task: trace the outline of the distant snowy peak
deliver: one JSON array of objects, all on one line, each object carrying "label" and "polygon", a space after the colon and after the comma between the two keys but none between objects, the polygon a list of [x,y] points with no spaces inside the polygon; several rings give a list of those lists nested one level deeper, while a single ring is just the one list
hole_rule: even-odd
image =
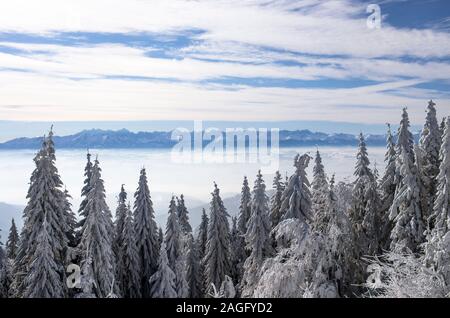
[{"label": "distant snowy peak", "polygon": [[[65,136],[54,136],[55,145],[59,148],[73,148],[77,149],[84,148],[169,148],[176,144],[177,140],[171,140],[171,131],[133,132],[126,129],[115,130],[111,130],[91,129],[93,130],[84,130],[76,134]],[[358,144],[358,139],[356,135],[342,133],[328,134],[320,132],[313,132],[309,130],[280,130],[279,141],[281,147],[308,146],[354,146]],[[0,144],[0,149],[39,149],[43,137],[28,138],[21,137]],[[385,145],[385,135],[370,135],[365,138],[368,145],[379,146]],[[416,133],[414,136],[417,141],[419,135]]]}]

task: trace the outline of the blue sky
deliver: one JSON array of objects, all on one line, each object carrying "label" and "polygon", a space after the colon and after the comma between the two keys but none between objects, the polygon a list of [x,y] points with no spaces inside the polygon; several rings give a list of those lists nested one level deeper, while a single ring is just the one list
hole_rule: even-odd
[{"label": "blue sky", "polygon": [[[357,124],[379,127],[387,121],[397,123],[403,106],[409,107],[412,124],[419,125],[423,120],[428,99],[436,100],[439,116],[450,115],[450,6],[446,0],[405,1],[401,0],[364,1],[274,0],[161,1],[157,0],[64,1],[46,0],[35,2],[18,0],[1,2],[0,7],[3,16],[0,22],[0,119],[16,121],[107,121],[186,120],[340,122],[350,128]],[[380,29],[368,29],[366,8],[369,3],[379,3],[382,17]]]}]

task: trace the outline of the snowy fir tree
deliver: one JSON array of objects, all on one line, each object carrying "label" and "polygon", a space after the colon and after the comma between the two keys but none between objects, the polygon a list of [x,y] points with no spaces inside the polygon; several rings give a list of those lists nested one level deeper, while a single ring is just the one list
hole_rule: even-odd
[{"label": "snowy fir tree", "polygon": [[174,197],[173,195],[170,202],[165,234],[165,243],[167,251],[168,263],[174,272],[175,271],[177,259],[179,258],[182,253],[181,232],[181,228],[179,222],[177,208]]},{"label": "snowy fir tree", "polygon": [[175,198],[173,195],[170,202],[165,235],[165,244],[167,252],[168,264],[175,274],[175,287],[178,297],[183,298],[187,297],[189,293],[187,280],[186,279],[185,266],[186,262],[183,247],[184,247],[183,240],[183,236],[178,215],[178,208],[175,202]]},{"label": "snowy fir tree", "polygon": [[182,194],[181,193],[180,198],[177,198],[177,202],[178,216],[179,221],[182,232],[186,234],[192,232],[192,228],[189,222],[188,210],[187,209],[185,205],[184,195]]},{"label": "snowy fir tree", "polygon": [[155,298],[177,298],[177,293],[175,287],[175,274],[168,264],[168,261],[165,243],[163,240],[159,254],[158,265],[157,271],[152,275],[149,281],[150,287],[150,297]]},{"label": "snowy fir tree", "polygon": [[282,203],[281,207],[282,221],[291,218],[296,218],[309,223],[312,221],[311,210],[311,201],[310,184],[307,178],[306,169],[309,163],[310,157],[307,153],[301,156],[297,154],[294,159],[294,166],[296,169],[295,173],[290,177],[281,199]]},{"label": "snowy fir tree", "polygon": [[250,251],[249,257],[245,260],[244,267],[244,275],[242,281],[243,289],[246,290],[250,286],[255,284],[256,277],[255,277],[264,259],[272,254],[272,248],[269,235],[271,230],[271,227],[269,214],[268,199],[265,189],[265,184],[260,170],[258,172],[253,189],[251,207],[251,214],[247,226],[247,231],[245,235],[246,248]]},{"label": "snowy fir tree", "polygon": [[205,274],[204,257],[206,252],[206,248],[208,231],[208,226],[209,220],[205,209],[203,207],[202,211],[202,215],[200,224],[198,228],[197,238],[196,238],[198,250],[199,257],[200,269],[202,285],[202,295],[205,295],[207,287],[205,284],[206,281]]},{"label": "snowy fir tree", "polygon": [[77,245],[76,232],[77,225],[76,216],[74,212],[72,210],[72,203],[71,205],[70,201],[72,198],[69,193],[67,189],[64,190],[64,195],[62,198],[62,202],[61,204],[63,208],[63,213],[65,217],[65,221],[66,227],[65,231],[68,242],[69,247],[73,248]]},{"label": "snowy fir tree", "polygon": [[192,234],[188,234],[188,247],[186,265],[186,275],[188,282],[189,298],[201,298],[203,295],[203,280],[200,263],[199,250],[198,252],[197,242],[194,238]]},{"label": "snowy fir tree", "polygon": [[355,253],[354,240],[351,223],[344,210],[339,207],[334,185],[334,175],[330,181],[330,189],[327,198],[327,206],[328,222],[326,230],[326,245],[328,253],[329,261],[325,272],[328,280],[334,283],[338,297],[351,297],[356,290],[352,285],[357,279],[357,277],[363,275],[357,271],[362,267],[358,263]]},{"label": "snowy fir tree", "polygon": [[15,259],[17,254],[17,251],[19,243],[19,236],[17,228],[14,219],[14,217],[11,222],[11,226],[9,232],[8,239],[6,243],[6,254],[9,259]]},{"label": "snowy fir tree", "polygon": [[119,256],[122,259],[118,263],[122,265],[119,272],[120,276],[121,288],[123,297],[128,298],[140,298],[141,294],[139,270],[139,261],[133,218],[131,207],[128,205],[125,212],[126,214],[123,226],[122,236],[122,240],[119,246],[120,250],[121,250]]},{"label": "snowy fir tree", "polygon": [[225,275],[229,275],[231,266],[230,259],[230,233],[228,219],[228,215],[220,195],[220,191],[215,182],[214,184],[214,190],[212,194],[212,199],[210,205],[210,215],[208,225],[207,241],[204,259],[203,260],[205,268],[205,286],[209,289],[213,284],[216,286],[221,286],[222,281],[225,279]]},{"label": "snowy fir tree", "polygon": [[241,196],[239,209],[238,220],[238,228],[240,232],[240,233],[245,234],[247,230],[247,223],[250,217],[251,211],[251,197],[250,188],[248,185],[248,181],[246,176],[244,176],[244,179],[241,192]]},{"label": "snowy fir tree", "polygon": [[113,249],[113,232],[111,229],[111,214],[105,200],[105,192],[104,183],[101,177],[101,171],[98,160],[96,159],[92,168],[91,183],[91,188],[88,194],[85,209],[87,217],[81,231],[81,240],[79,246],[82,255],[81,260],[82,264],[88,262],[86,256],[92,259],[91,267],[94,282],[96,287],[95,291],[96,297],[106,297],[111,291],[111,286],[114,286],[116,281],[115,276],[115,261]]},{"label": "snowy fir tree", "polygon": [[380,219],[380,246],[384,249],[388,249],[390,244],[390,240],[389,236],[393,225],[389,219],[389,212],[393,202],[395,193],[397,179],[396,174],[396,152],[394,138],[392,134],[390,124],[387,124],[388,128],[386,141],[387,147],[385,155],[385,168],[384,173],[380,181],[381,196]]},{"label": "snowy fir tree", "polygon": [[250,217],[251,213],[251,195],[250,188],[248,184],[248,180],[246,176],[244,176],[243,185],[242,185],[239,209],[238,216],[236,222],[236,227],[233,227],[234,231],[232,229],[232,237],[230,238],[233,249],[230,253],[230,260],[232,264],[231,272],[229,274],[232,279],[235,284],[242,279],[243,273],[243,266],[244,262],[248,255],[246,248],[245,238],[245,234],[247,230],[248,221]]},{"label": "snowy fir tree", "polygon": [[52,229],[47,235],[51,235],[50,242],[53,253],[57,271],[61,280],[65,280],[65,271],[64,266],[66,262],[66,255],[68,244],[68,239],[66,234],[68,230],[67,219],[65,212],[65,195],[61,188],[62,184],[58,171],[55,165],[55,156],[52,139],[52,132],[51,131],[49,137],[44,139],[41,148],[34,159],[35,167],[30,179],[30,184],[27,196],[28,202],[23,213],[24,224],[21,233],[19,246],[13,268],[14,278],[14,289],[19,297],[23,294],[27,287],[28,281],[24,283],[24,279],[30,269],[32,260],[36,255],[38,237],[42,229],[42,225],[44,221],[44,215],[47,216],[48,227]]},{"label": "snowy fir tree", "polygon": [[423,180],[424,186],[422,197],[423,202],[422,211],[424,219],[428,219],[433,208],[434,196],[436,192],[436,178],[439,172],[439,153],[441,146],[441,140],[442,136],[437,119],[435,104],[431,99],[428,104],[426,117],[424,126],[420,137],[419,146],[423,153],[420,172],[423,176]]},{"label": "snowy fir tree", "polygon": [[206,249],[207,238],[208,232],[208,224],[209,220],[205,209],[203,207],[202,211],[202,215],[200,224],[198,229],[197,244],[200,258],[203,259]]},{"label": "snowy fir tree", "polygon": [[59,266],[55,261],[54,249],[52,239],[55,237],[49,232],[53,231],[47,219],[47,214],[45,213],[37,239],[37,246],[31,259],[30,267],[26,275],[24,282],[26,287],[24,291],[24,297],[29,298],[60,298],[65,297],[66,293],[64,282],[61,278]]},{"label": "snowy fir tree", "polygon": [[87,202],[87,196],[91,188],[91,181],[93,163],[91,161],[91,155],[88,150],[86,155],[87,161],[84,170],[84,184],[82,188],[81,193],[82,200],[78,209],[79,219],[77,226],[78,230],[76,233],[76,240],[77,244],[81,241],[81,233],[80,231],[84,224],[85,220],[87,217],[87,213],[85,209]]},{"label": "snowy fir tree", "polygon": [[313,169],[313,179],[311,184],[312,206],[313,223],[313,227],[319,231],[323,231],[327,225],[326,204],[328,188],[328,182],[327,182],[323,164],[322,163],[322,159],[318,150],[316,152],[315,163]]},{"label": "snowy fir tree", "polygon": [[157,268],[158,250],[158,230],[155,219],[155,215],[148,185],[146,171],[143,167],[140,172],[139,184],[134,196],[135,200],[134,207],[134,220],[136,239],[139,256],[139,272],[141,284],[141,292],[143,297],[149,297],[150,295],[149,283],[148,283],[151,276]]},{"label": "snowy fir tree", "polygon": [[423,236],[425,228],[423,223],[420,199],[420,188],[418,175],[413,148],[413,138],[409,128],[409,119],[406,109],[404,107],[398,135],[397,150],[396,169],[399,176],[399,181],[397,185],[394,199],[390,212],[390,218],[394,224],[390,237],[391,239],[391,249],[398,247],[406,248],[414,252],[423,241]]},{"label": "snowy fir tree", "polygon": [[[242,280],[243,270],[243,265],[246,258],[245,247],[242,242],[243,240],[243,236],[238,229],[237,222],[237,217],[232,217],[232,223],[230,239],[230,256],[231,268],[230,277],[235,285]],[[245,244],[245,238],[244,241]]]},{"label": "snowy fir tree", "polygon": [[273,185],[274,193],[271,198],[270,205],[270,216],[272,227],[275,227],[279,222],[281,218],[281,202],[282,194],[285,188],[285,185],[283,181],[282,182],[282,177],[278,170],[277,172],[276,170],[275,175],[273,181]]},{"label": "snowy fir tree", "polygon": [[440,151],[440,166],[439,173],[437,177],[437,192],[432,215],[431,217],[435,226],[432,231],[426,246],[426,258],[428,265],[438,272],[444,279],[447,293],[450,292],[450,118],[448,116],[442,139],[442,145]]},{"label": "snowy fir tree", "polygon": [[[122,274],[125,269],[125,264],[123,263],[124,257],[123,253],[124,251],[124,236],[125,234],[124,229],[125,221],[127,217],[128,208],[126,202],[127,197],[127,193],[125,192],[124,185],[122,185],[121,190],[118,197],[118,205],[115,214],[115,219],[114,223],[115,229],[115,234],[113,240],[113,249],[116,261],[116,277],[120,278]],[[123,280],[119,278],[118,284],[120,289],[123,290]]]},{"label": "snowy fir tree", "polygon": [[359,145],[357,155],[357,160],[354,174],[356,178],[352,192],[352,204],[349,213],[350,218],[352,222],[355,238],[358,243],[359,255],[373,255],[378,251],[379,231],[379,203],[376,182],[370,166],[366,145],[362,132],[359,137]]}]

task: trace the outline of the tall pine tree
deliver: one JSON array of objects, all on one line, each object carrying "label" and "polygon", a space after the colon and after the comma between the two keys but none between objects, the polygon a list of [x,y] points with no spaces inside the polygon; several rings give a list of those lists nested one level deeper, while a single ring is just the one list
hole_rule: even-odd
[{"label": "tall pine tree", "polygon": [[139,184],[134,196],[135,200],[134,207],[134,221],[137,245],[139,256],[139,272],[141,284],[141,293],[143,297],[150,297],[150,291],[149,280],[151,276],[157,269],[158,249],[158,230],[155,219],[155,215],[148,185],[146,170],[143,168],[140,172]]},{"label": "tall pine tree", "polygon": [[86,165],[84,169],[84,184],[81,191],[81,196],[82,200],[78,209],[79,219],[77,226],[78,230],[76,233],[76,243],[79,244],[81,237],[81,230],[87,217],[87,212],[85,209],[87,202],[87,196],[91,188],[91,181],[93,163],[91,161],[91,155],[88,149],[86,156],[87,160]]},{"label": "tall pine tree", "polygon": [[157,271],[151,276],[149,281],[150,287],[150,291],[149,296],[153,298],[177,298],[177,293],[175,287],[175,274],[168,264],[168,261],[165,243],[163,240],[159,254],[158,265]]},{"label": "tall pine tree", "polygon": [[188,234],[188,250],[187,254],[186,275],[188,281],[189,293],[189,298],[201,298],[203,295],[202,278],[202,274],[201,270],[199,252],[197,246],[197,242],[194,238],[192,234]]},{"label": "tall pine tree", "polygon": [[312,203],[313,225],[314,228],[319,231],[324,231],[328,223],[326,210],[327,206],[327,202],[328,182],[327,182],[323,164],[322,163],[322,159],[318,150],[317,149],[315,160],[315,164],[313,168],[313,180],[311,185],[312,187]]},{"label": "tall pine tree", "polygon": [[296,218],[308,223],[312,222],[311,209],[311,201],[310,184],[307,178],[306,169],[309,163],[310,157],[307,153],[301,156],[297,154],[294,159],[294,166],[296,169],[295,173],[289,178],[288,182],[281,198],[282,202],[281,208],[282,220],[292,218]]},{"label": "tall pine tree", "polygon": [[367,255],[375,255],[379,247],[378,243],[379,239],[379,200],[377,190],[377,184],[371,169],[366,146],[362,132],[359,137],[359,145],[357,155],[357,161],[354,174],[356,178],[352,192],[352,204],[349,213],[350,218],[352,222],[355,238],[358,243],[359,251],[360,256]]},{"label": "tall pine tree", "polygon": [[141,294],[139,270],[139,261],[136,238],[131,207],[126,207],[126,214],[123,226],[122,237],[122,241],[120,247],[121,250],[120,257],[122,257],[121,262],[122,266],[120,270],[120,278],[122,286],[122,293],[124,298],[140,298]]},{"label": "tall pine tree", "polygon": [[111,213],[106,203],[104,183],[101,177],[101,171],[98,160],[96,159],[92,168],[91,184],[91,188],[88,194],[85,209],[87,217],[81,230],[81,240],[79,246],[81,254],[81,264],[89,262],[91,257],[92,278],[95,284],[95,295],[98,297],[105,297],[109,295],[111,290],[115,291],[116,281],[115,261],[113,249],[113,235]]},{"label": "tall pine tree", "polygon": [[65,273],[66,255],[68,247],[68,239],[67,235],[68,229],[66,209],[66,197],[62,189],[62,182],[55,164],[55,152],[52,139],[53,133],[50,131],[49,137],[44,139],[42,146],[34,159],[36,167],[31,176],[30,180],[30,184],[27,196],[28,202],[23,213],[24,225],[21,232],[19,246],[13,268],[14,276],[13,288],[17,294],[14,296],[22,296],[30,282],[29,278],[25,283],[24,279],[31,267],[31,263],[35,257],[38,241],[38,237],[42,229],[42,225],[44,221],[44,215],[47,216],[48,227],[52,229],[47,235],[51,235],[50,242],[56,269],[61,280],[65,281]]},{"label": "tall pine tree", "polygon": [[55,255],[53,249],[53,235],[49,232],[53,231],[47,219],[47,214],[44,212],[44,218],[37,239],[37,247],[34,251],[29,270],[25,278],[25,283],[26,287],[24,293],[24,297],[29,298],[63,298],[66,294],[66,289],[64,285],[64,281],[61,278],[59,266],[55,260]]},{"label": "tall pine tree", "polygon": [[253,286],[256,282],[256,277],[264,259],[272,254],[272,247],[270,241],[270,235],[271,227],[269,215],[268,198],[265,191],[265,184],[260,170],[258,173],[254,186],[252,195],[251,212],[250,218],[247,224],[248,227],[245,236],[246,248],[251,252],[244,264],[244,274],[242,284],[244,292],[249,286]]},{"label": "tall pine tree", "polygon": [[426,246],[426,258],[428,265],[433,267],[444,279],[446,287],[446,292],[450,292],[450,117],[448,117],[446,123],[442,140],[442,145],[440,151],[440,166],[439,173],[437,177],[437,188],[436,199],[434,204],[433,213],[431,217],[435,226],[432,231]]},{"label": "tall pine tree", "polygon": [[225,279],[225,275],[229,275],[230,271],[230,235],[228,219],[228,214],[225,208],[222,200],[220,196],[220,191],[215,182],[214,185],[214,190],[212,194],[212,199],[210,205],[210,215],[208,225],[208,231],[206,249],[204,258],[205,274],[205,283],[208,292],[212,287],[212,283],[217,289]]},{"label": "tall pine tree", "polygon": [[421,135],[419,143],[420,148],[423,152],[423,156],[421,164],[421,171],[423,187],[422,200],[423,200],[422,211],[424,219],[427,220],[432,212],[435,193],[436,193],[436,179],[439,172],[439,153],[441,146],[441,133],[436,115],[435,103],[430,99],[427,109],[427,113],[425,123]]},{"label": "tall pine tree", "polygon": [[15,222],[13,217],[13,219],[12,220],[8,238],[6,245],[6,253],[7,257],[11,259],[15,259],[17,254],[17,251],[19,243],[19,236]]},{"label": "tall pine tree", "polygon": [[273,189],[275,190],[273,196],[271,197],[270,208],[270,215],[272,227],[275,227],[279,222],[281,218],[281,207],[282,201],[281,201],[283,190],[284,192],[285,186],[285,185],[283,181],[282,182],[282,177],[278,170],[276,171],[273,182]]},{"label": "tall pine tree", "polygon": [[186,234],[192,232],[192,228],[189,222],[188,210],[187,209],[185,205],[184,195],[182,194],[181,193],[180,198],[177,198],[177,200],[178,216],[182,232]]},{"label": "tall pine tree", "polygon": [[415,164],[415,158],[413,148],[413,137],[409,129],[409,118],[406,108],[404,108],[398,134],[396,168],[396,173],[399,177],[399,181],[397,185],[394,199],[390,212],[390,218],[394,224],[390,237],[391,239],[391,250],[396,247],[403,248],[407,248],[412,251],[416,251],[418,247],[422,242],[425,228],[423,222],[420,201],[420,188],[417,167]]},{"label": "tall pine tree", "polygon": [[394,138],[392,134],[390,124],[387,124],[388,128],[386,142],[387,148],[385,156],[385,161],[386,167],[380,182],[381,198],[380,229],[380,247],[387,250],[390,244],[390,234],[392,227],[392,223],[389,219],[389,212],[393,202],[394,198],[397,180],[396,173],[396,154]]}]

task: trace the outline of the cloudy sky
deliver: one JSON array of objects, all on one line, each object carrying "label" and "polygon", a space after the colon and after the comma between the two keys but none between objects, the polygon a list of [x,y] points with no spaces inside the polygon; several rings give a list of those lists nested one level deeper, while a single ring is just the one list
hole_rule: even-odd
[{"label": "cloudy sky", "polygon": [[[382,123],[399,118],[402,106],[409,106],[412,123],[422,123],[427,102],[431,98],[437,101],[440,116],[450,115],[450,8],[447,0],[405,1],[401,0],[367,1],[350,0],[336,1],[306,0],[184,0],[82,0],[72,1],[38,0],[0,1],[0,119],[57,121],[78,120],[237,120],[323,120],[359,123]],[[366,7],[372,2],[380,4],[382,17],[381,28],[368,28]]]}]

